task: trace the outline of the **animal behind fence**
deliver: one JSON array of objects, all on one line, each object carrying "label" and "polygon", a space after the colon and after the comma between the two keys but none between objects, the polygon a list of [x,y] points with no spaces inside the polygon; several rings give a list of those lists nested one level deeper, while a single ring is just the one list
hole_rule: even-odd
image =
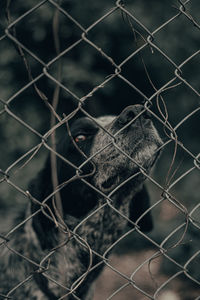
[{"label": "animal behind fence", "polygon": [[[128,106],[118,117],[106,116],[95,119],[87,117],[83,117],[74,121],[70,127],[70,131],[57,146],[57,151],[60,155],[57,159],[57,171],[59,186],[53,187],[51,177],[51,161],[49,156],[43,169],[31,184],[28,192],[32,203],[20,220],[26,220],[19,228],[18,232],[7,245],[6,253],[1,256],[0,290],[3,295],[12,296],[16,299],[35,299],[39,300],[50,299],[83,299],[88,300],[93,298],[93,284],[104,266],[106,261],[106,256],[115,243],[125,231],[127,225],[142,231],[152,230],[152,219],[148,209],[150,205],[148,194],[144,185],[145,180],[157,158],[162,142],[151,120],[149,113],[140,105]],[[61,209],[56,206],[56,194],[59,190]]]}]

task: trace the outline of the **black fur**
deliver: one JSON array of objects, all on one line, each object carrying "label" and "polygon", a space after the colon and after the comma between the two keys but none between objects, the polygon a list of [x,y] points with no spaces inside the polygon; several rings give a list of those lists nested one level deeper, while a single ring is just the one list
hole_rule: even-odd
[{"label": "black fur", "polygon": [[[24,299],[37,300],[58,299],[76,287],[70,295],[61,299],[77,299],[92,300],[92,285],[104,265],[102,257],[107,250],[123,233],[127,225],[131,226],[150,206],[149,197],[144,185],[145,176],[139,171],[141,166],[148,174],[158,155],[158,149],[162,143],[147,113],[144,113],[137,117],[144,108],[139,105],[127,107],[118,117],[109,116],[98,118],[95,122],[86,117],[76,120],[70,127],[72,138],[67,133],[62,143],[58,145],[57,150],[63,157],[70,161],[70,165],[61,158],[57,158],[57,171],[59,184],[65,183],[59,192],[62,200],[62,206],[65,234],[60,232],[53,219],[53,215],[57,216],[50,195],[53,191],[50,157],[48,158],[44,168],[30,186],[29,193],[43,205],[41,209],[39,202],[33,201],[31,207],[26,216],[35,215],[19,229],[8,245],[24,256],[20,256],[8,249],[2,254],[0,264],[0,293],[5,295],[19,283],[24,280],[23,284],[16,288],[9,295],[18,300]],[[139,222],[140,229],[144,231],[152,230],[152,220],[149,212]],[[79,286],[73,285],[87,270],[83,281]],[[107,132],[98,126],[98,122],[105,128]],[[75,180],[69,180],[79,173]],[[39,265],[44,258],[44,261],[39,269]],[[95,269],[88,271],[88,267]],[[58,222],[63,223],[58,217]],[[44,204],[49,205],[46,209]],[[77,166],[76,170],[72,165]],[[25,280],[30,276],[29,281]],[[72,140],[76,141],[76,146]],[[120,188],[115,188],[121,184]]]}]

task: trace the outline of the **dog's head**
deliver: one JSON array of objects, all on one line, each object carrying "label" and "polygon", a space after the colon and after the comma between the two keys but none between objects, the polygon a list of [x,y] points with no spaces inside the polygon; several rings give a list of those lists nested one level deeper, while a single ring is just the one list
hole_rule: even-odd
[{"label": "dog's head", "polygon": [[[129,177],[139,172],[141,168],[147,173],[150,171],[159,153],[159,149],[162,144],[162,142],[151,120],[150,114],[140,105],[126,107],[118,117],[110,116],[106,116],[98,118],[94,121],[86,117],[76,120],[71,129],[71,132],[75,142],[80,149],[84,152],[89,161],[94,163],[96,171],[91,180],[95,187],[106,193],[110,192]],[[138,179],[142,181],[145,179],[140,175],[135,180],[138,186]],[[88,163],[84,164],[83,162],[83,169]]]}]

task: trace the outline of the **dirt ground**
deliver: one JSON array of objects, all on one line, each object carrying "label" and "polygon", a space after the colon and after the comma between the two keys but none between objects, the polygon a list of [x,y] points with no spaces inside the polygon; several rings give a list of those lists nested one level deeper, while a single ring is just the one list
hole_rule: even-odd
[{"label": "dirt ground", "polygon": [[[161,256],[153,260],[150,264],[146,263],[136,272],[135,271],[140,264],[153,255],[154,251],[150,250],[148,251],[142,251],[120,256],[116,255],[112,255],[109,260],[109,266],[106,267],[96,283],[96,287],[94,300],[102,300],[106,299],[121,300],[146,300],[151,299],[145,293],[151,295],[152,299],[161,300],[200,300],[200,290],[194,287],[189,280],[181,280],[178,276],[169,281],[170,276],[163,275],[160,271],[162,260]],[[126,277],[126,276],[134,281],[135,284],[130,283]]]}]

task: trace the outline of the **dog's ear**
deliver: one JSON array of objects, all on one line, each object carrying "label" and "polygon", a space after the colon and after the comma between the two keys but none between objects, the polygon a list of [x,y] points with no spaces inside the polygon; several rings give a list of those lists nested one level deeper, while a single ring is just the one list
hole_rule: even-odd
[{"label": "dog's ear", "polygon": [[[129,219],[134,222],[136,222],[139,217],[150,207],[150,199],[149,195],[145,186],[143,186],[142,190],[139,191],[133,198],[130,204],[129,211]],[[148,213],[144,215],[142,219],[138,222],[139,227],[140,225],[140,230],[146,232],[151,231],[153,228],[153,223],[152,219],[151,212],[148,212]],[[133,227],[133,226],[129,221],[128,225],[131,227]]]}]

